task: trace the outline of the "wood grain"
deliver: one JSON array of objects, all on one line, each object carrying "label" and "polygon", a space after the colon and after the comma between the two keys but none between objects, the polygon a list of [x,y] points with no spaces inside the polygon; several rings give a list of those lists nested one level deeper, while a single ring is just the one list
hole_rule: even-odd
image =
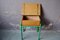
[{"label": "wood grain", "polygon": [[41,8],[40,4],[35,4],[27,3],[26,5],[26,3],[22,5],[22,15],[40,15],[41,13]]},{"label": "wood grain", "polygon": [[40,21],[28,20],[23,20],[22,23],[23,26],[40,26]]}]

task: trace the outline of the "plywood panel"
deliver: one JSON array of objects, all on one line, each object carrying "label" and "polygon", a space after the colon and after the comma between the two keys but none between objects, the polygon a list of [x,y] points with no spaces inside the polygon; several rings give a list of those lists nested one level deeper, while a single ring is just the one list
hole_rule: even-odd
[{"label": "plywood panel", "polygon": [[41,13],[41,11],[40,4],[36,4],[28,3],[27,4],[23,4],[22,9],[22,15],[40,15]]},{"label": "plywood panel", "polygon": [[25,26],[40,26],[40,20],[39,16],[23,16],[24,19],[22,19],[22,25]]},{"label": "plywood panel", "polygon": [[30,20],[40,21],[40,17],[38,16],[28,16],[26,17]]},{"label": "plywood panel", "polygon": [[23,20],[22,23],[23,26],[40,26],[40,21],[28,20]]}]

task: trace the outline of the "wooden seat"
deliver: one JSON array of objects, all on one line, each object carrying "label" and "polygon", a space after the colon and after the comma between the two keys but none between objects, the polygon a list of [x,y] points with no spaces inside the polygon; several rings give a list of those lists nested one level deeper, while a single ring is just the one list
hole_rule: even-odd
[{"label": "wooden seat", "polygon": [[40,20],[39,16],[23,16],[22,23],[23,26],[40,26]]}]

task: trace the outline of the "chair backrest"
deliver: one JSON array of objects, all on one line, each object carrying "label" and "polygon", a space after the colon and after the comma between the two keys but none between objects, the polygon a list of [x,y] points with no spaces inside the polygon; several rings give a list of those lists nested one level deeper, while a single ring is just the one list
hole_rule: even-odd
[{"label": "chair backrest", "polygon": [[35,4],[33,3],[24,3],[22,6],[22,15],[34,15],[32,16],[37,15],[39,15],[40,17],[41,13],[41,5],[36,3]]}]

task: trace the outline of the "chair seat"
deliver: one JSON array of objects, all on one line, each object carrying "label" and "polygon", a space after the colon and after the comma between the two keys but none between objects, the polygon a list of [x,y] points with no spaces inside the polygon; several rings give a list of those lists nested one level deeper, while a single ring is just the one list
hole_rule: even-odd
[{"label": "chair seat", "polygon": [[23,20],[22,23],[23,26],[40,26],[40,21],[28,20]]},{"label": "chair seat", "polygon": [[39,16],[23,16],[22,21],[22,25],[25,26],[40,26],[40,20]]}]

